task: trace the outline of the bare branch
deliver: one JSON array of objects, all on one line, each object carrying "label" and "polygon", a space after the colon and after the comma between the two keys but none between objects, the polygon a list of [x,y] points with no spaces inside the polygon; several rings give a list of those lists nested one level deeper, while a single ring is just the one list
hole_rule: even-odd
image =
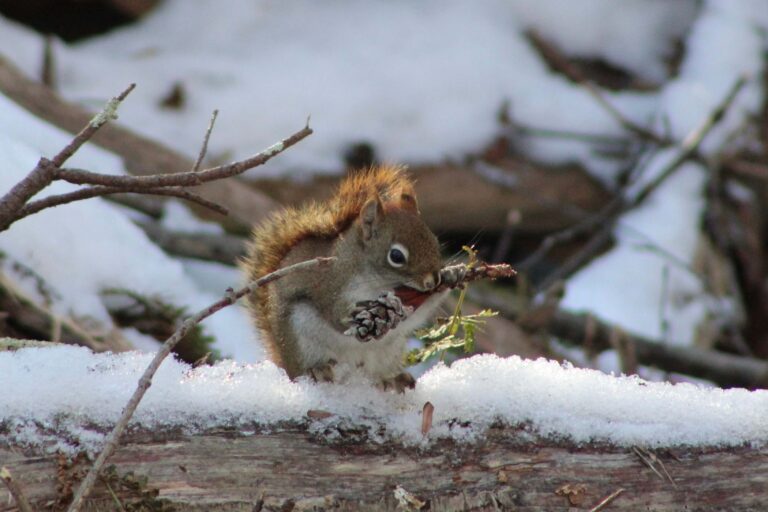
[{"label": "bare branch", "polygon": [[0,199],[0,232],[4,231],[14,222],[20,219],[18,212],[32,197],[50,184],[55,177],[57,169],[97,132],[100,127],[110,120],[116,118],[116,110],[119,105],[136,86],[132,84],[119,95],[108,102],[106,106],[58,153],[51,159],[41,158],[35,168]]},{"label": "bare branch", "polygon": [[4,466],[0,468],[0,480],[2,480],[15,500],[20,512],[33,512],[31,505],[27,499],[20,485],[13,478],[9,470]]},{"label": "bare branch", "polygon": [[554,68],[582,87],[597,103],[627,131],[636,135],[643,139],[654,142],[659,145],[669,145],[671,141],[636,123],[628,118],[609,101],[600,89],[591,82],[552,44],[544,38],[535,30],[531,30],[527,32],[531,41],[546,61]]},{"label": "bare branch", "polygon": [[[624,332],[627,345],[632,347],[639,364],[656,367],[665,371],[688,375],[709,380],[722,387],[765,388],[768,384],[768,362],[749,357],[740,356],[716,351],[665,343],[634,334]],[[611,333],[617,330],[617,327],[587,314],[577,314],[554,308],[541,325],[536,325],[569,345],[582,346],[589,345],[590,349],[600,352],[611,348]],[[499,311],[501,315],[512,320],[518,320],[536,311],[522,311],[516,308],[507,300],[485,293],[481,294],[470,288],[468,293],[471,300],[479,305]]]},{"label": "bare branch", "polygon": [[150,188],[173,186],[196,186],[208,182],[235,176],[257,166],[261,165],[313,133],[312,128],[304,127],[299,131],[253,156],[243,160],[229,164],[222,165],[195,172],[184,172],[173,174],[161,174],[146,176],[127,176],[105,175],[78,169],[57,169],[55,173],[55,179],[59,179],[75,184],[114,186],[136,186]]},{"label": "bare branch", "polygon": [[621,214],[639,205],[687,161],[695,157],[701,144],[707,135],[723,117],[746,82],[745,77],[740,77],[734,83],[721,101],[698,126],[691,131],[680,144],[678,153],[657,176],[629,199],[620,194],[596,214],[571,227],[549,236],[540,245],[535,252],[519,265],[520,270],[528,269],[542,258],[556,245],[569,241],[582,234],[594,232],[588,243],[564,265],[548,276],[536,287],[537,291],[545,289],[558,280],[567,277],[601,249],[611,240],[612,228]]},{"label": "bare branch", "polygon": [[51,183],[53,179],[55,169],[49,160],[41,158],[35,168],[24,178],[13,187],[10,191],[0,198],[0,232],[4,231],[15,221],[19,219],[18,214],[19,210],[25,205],[28,200]]},{"label": "bare branch", "polygon": [[200,150],[198,157],[192,169],[192,172],[198,172],[207,152],[210,136],[214,126],[216,120],[218,115],[218,110],[214,110],[211,117],[209,124],[204,137],[203,143]]},{"label": "bare branch", "polygon": [[95,186],[85,188],[68,193],[51,196],[29,203],[18,211],[16,220],[33,214],[45,209],[89,198],[121,193],[137,193],[150,195],[169,196],[181,198],[201,205],[226,216],[229,209],[204,198],[199,195],[178,187],[160,188],[154,188],[139,186],[117,186],[111,187]]},{"label": "bare branch", "polygon": [[192,328],[209,316],[224,308],[233,304],[242,297],[251,293],[256,289],[276,280],[290,273],[329,264],[334,258],[320,257],[282,268],[250,283],[245,287],[237,291],[229,290],[223,298],[184,321],[180,327],[169,337],[158,351],[140,379],[136,389],[115,426],[106,439],[104,448],[80,485],[67,512],[77,512],[81,507],[85,498],[90,492],[106,461],[116,449],[121,436],[134,412],[152,382],[153,377],[163,361],[179,341],[183,339]]},{"label": "bare branch", "polygon": [[646,185],[634,198],[630,207],[639,204],[654,191],[685,162],[695,155],[704,139],[723,117],[739,93],[746,83],[746,77],[740,76],[733,84],[719,104],[709,113],[702,123],[689,133],[681,143],[679,153],[656,178]]},{"label": "bare branch", "polygon": [[92,118],[90,122],[74,137],[70,143],[51,159],[51,163],[54,167],[59,168],[106,123],[117,118],[116,110],[120,104],[133,90],[137,84],[130,84],[126,89],[117,96],[108,101],[104,108]]},{"label": "bare branch", "polygon": [[624,488],[620,488],[605,498],[603,500],[590,510],[590,512],[599,512],[603,510],[620,495],[624,492]]},{"label": "bare branch", "polygon": [[[200,166],[206,154],[209,141],[218,112],[214,111],[203,141],[198,158],[190,172],[169,175],[165,174],[139,177],[106,175],[83,170],[67,170],[60,167],[105,124],[117,117],[116,112],[119,105],[136,86],[132,84],[120,94],[108,102],[68,144],[51,159],[41,158],[35,168],[0,199],[0,233],[16,221],[47,208],[87,198],[128,192],[178,197],[201,205],[224,215],[228,215],[228,210],[220,205],[182,188],[230,177],[262,164],[312,133],[308,126],[252,157],[230,164],[199,171]],[[45,198],[28,204],[30,200],[53,181],[62,179],[77,184],[94,186],[68,193]]]}]

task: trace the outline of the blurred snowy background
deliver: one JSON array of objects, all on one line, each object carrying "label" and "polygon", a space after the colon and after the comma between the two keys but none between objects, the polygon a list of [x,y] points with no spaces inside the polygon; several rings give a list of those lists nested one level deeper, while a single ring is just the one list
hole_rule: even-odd
[{"label": "blurred snowy background", "polygon": [[[154,351],[185,313],[205,306],[242,281],[234,263],[249,225],[280,205],[320,197],[345,173],[375,161],[402,162],[412,167],[424,215],[451,251],[472,242],[486,260],[511,262],[521,273],[515,281],[470,288],[473,307],[495,306],[502,311],[478,339],[478,351],[570,361],[576,366],[654,378],[763,388],[768,345],[768,115],[766,104],[768,0],[569,0],[397,1],[153,0],[29,1],[0,0],[0,189],[4,194],[44,156],[53,156],[82,124],[76,113],[95,112],[132,81],[139,86],[120,109],[119,124],[130,132],[114,132],[81,149],[68,165],[108,174],[184,171],[197,155],[212,110],[221,111],[205,163],[214,164],[250,156],[302,127],[310,115],[314,134],[216,196],[234,211],[231,219],[199,215],[177,200],[131,202],[93,199],[51,209],[20,221],[0,235],[0,335],[59,340],[98,349]],[[765,391],[725,390],[612,377],[560,363],[480,356],[430,370],[412,393],[400,397],[360,385],[350,389],[290,381],[272,364],[252,364],[265,356],[243,308],[230,307],[208,319],[199,335],[223,362],[191,368],[200,351],[166,362],[135,419],[140,424],[199,426],[301,421],[307,409],[326,409],[365,425],[386,424],[389,434],[421,443],[419,410],[427,399],[437,406],[432,436],[472,437],[478,432],[453,421],[457,417],[483,428],[499,420],[579,442],[598,439],[625,445],[765,443]],[[103,435],[81,425],[110,425],[148,359],[146,354],[95,355],[82,348],[60,347],[0,354],[0,428],[25,444],[53,441],[55,449],[98,447]],[[646,345],[678,347],[674,364]],[[73,187],[59,182],[42,194],[60,193]]]},{"label": "blurred snowy background", "polygon": [[[459,1],[283,2],[266,0],[105,2],[62,2],[52,11],[37,7],[47,2],[0,2],[0,56],[34,80],[42,77],[66,101],[94,112],[132,81],[139,85],[120,110],[119,124],[193,159],[212,110],[221,111],[207,154],[212,164],[246,157],[299,129],[310,115],[314,135],[250,175],[254,189],[278,203],[300,201],[300,192],[287,199],[283,189],[319,190],[351,168],[374,160],[408,163],[421,184],[422,208],[429,219],[465,216],[461,225],[432,223],[452,248],[475,242],[484,258],[520,264],[521,276],[511,296],[535,309],[564,278],[560,309],[588,313],[624,331],[663,343],[717,349],[746,356],[768,356],[768,299],[765,266],[768,135],[765,111],[768,0],[645,0],[519,1],[513,0]],[[110,290],[118,289],[194,311],[241,281],[234,266],[170,254],[145,234],[147,222],[170,232],[225,236],[221,225],[201,221],[179,202],[166,201],[157,219],[105,200],[95,199],[50,210],[20,222],[0,236],[6,286],[89,334],[115,337],[146,351],[156,347],[157,332],[116,321]],[[30,170],[41,155],[51,155],[69,140],[54,119],[33,115],[16,103],[7,84],[0,92],[0,186],[5,191]],[[628,363],[610,349],[597,356],[538,333],[512,336],[512,325],[499,320],[480,342],[481,350],[562,358],[607,371],[634,370],[654,378],[665,377]],[[230,308],[209,319],[204,326],[220,354],[246,363],[264,357],[243,309]],[[740,78],[744,85],[694,154],[631,209],[599,218],[611,204],[629,204],[679,156],[681,145],[723,101]],[[100,172],[126,173],[130,157],[91,145],[78,153],[71,165]],[[550,236],[596,218],[596,225],[532,262],[526,259]],[[717,239],[723,224],[739,220],[730,240]],[[482,208],[497,206],[495,193],[508,194],[487,223]],[[451,188],[471,191],[458,202],[442,194]],[[473,180],[467,189],[455,176]],[[594,250],[584,248],[601,235]]]}]

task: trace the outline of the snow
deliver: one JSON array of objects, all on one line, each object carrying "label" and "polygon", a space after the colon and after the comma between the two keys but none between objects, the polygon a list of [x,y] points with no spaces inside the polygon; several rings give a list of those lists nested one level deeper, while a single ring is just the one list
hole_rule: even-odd
[{"label": "snow", "polygon": [[[13,272],[10,264],[14,261],[23,263],[34,270],[56,294],[51,308],[58,315],[71,315],[82,320],[94,321],[109,328],[112,324],[100,295],[103,290],[111,288],[127,289],[145,295],[159,295],[177,305],[187,306],[192,313],[217,300],[228,286],[237,287],[239,280],[233,281],[220,289],[218,294],[204,292],[185,271],[182,264],[166,255],[145,236],[119,209],[100,199],[90,199],[47,210],[17,222],[0,237],[0,249],[7,257],[5,268],[8,278],[32,297],[38,297],[36,281]],[[4,156],[0,161],[0,190],[7,190],[33,168],[41,155],[52,156],[70,140],[71,136],[37,119],[0,94],[0,151]],[[228,308],[204,324],[206,328],[216,339],[215,349],[244,361],[256,361],[264,357],[262,348],[257,342],[246,313],[240,308]],[[118,158],[92,146],[85,146],[72,158],[71,165],[111,173],[122,172],[122,164]],[[41,192],[40,196],[73,190],[72,186],[61,181]]]},{"label": "snow", "polygon": [[[580,443],[598,442],[626,446],[714,446],[761,445],[768,441],[768,392],[709,388],[688,384],[650,383],[635,377],[616,377],[540,359],[536,361],[481,355],[432,369],[419,379],[416,389],[401,395],[379,390],[360,380],[345,385],[315,384],[305,378],[293,383],[271,362],[248,364],[225,361],[210,367],[194,368],[174,360],[165,360],[132,420],[134,426],[156,429],[180,427],[188,433],[226,425],[251,433],[255,425],[277,428],[280,422],[306,423],[308,410],[323,410],[334,415],[309,426],[324,432],[340,425],[367,426],[373,441],[394,440],[418,446],[445,437],[466,441],[479,440],[490,425],[497,423],[525,427],[518,435],[522,441],[537,436]],[[104,438],[100,432],[115,423],[152,355],[139,353],[95,354],[81,347],[59,346],[0,353],[0,426],[6,426],[0,439],[20,444],[75,449],[62,443],[81,442],[84,449],[97,450]],[[435,406],[432,428],[426,437],[422,437],[420,411],[427,400]]]},{"label": "snow", "polygon": [[204,221],[195,217],[189,209],[179,201],[174,200],[170,200],[165,202],[163,209],[163,215],[161,219],[161,224],[166,230],[173,231],[195,233],[220,234],[224,233],[224,229],[217,223],[208,221]]},{"label": "snow", "polygon": [[[132,82],[139,83],[121,117],[127,125],[191,155],[196,155],[211,110],[222,111],[210,144],[211,156],[243,157],[299,129],[310,114],[316,134],[258,171],[262,174],[289,173],[294,176],[342,170],[342,153],[351,143],[371,141],[382,160],[413,163],[434,162],[478,151],[499,132],[498,112],[508,100],[516,120],[530,126],[579,131],[588,126],[595,133],[621,134],[620,126],[582,89],[548,70],[523,34],[533,27],[574,54],[603,57],[649,77],[662,78],[664,59],[690,22],[696,2],[629,2],[619,11],[608,1],[591,1],[577,7],[567,2],[536,2],[489,0],[477,5],[460,1],[325,3],[319,8],[310,0],[291,2],[232,0],[224,10],[216,0],[199,0],[192,10],[184,0],[168,0],[139,24],[74,45],[57,47],[59,87],[66,97],[94,107]],[[572,141],[537,139],[525,142],[525,151],[547,162],[581,161],[609,179],[617,166],[603,161],[583,144]],[[643,121],[652,118],[655,93],[622,92],[609,95],[628,117]],[[176,83],[185,90],[185,106],[177,111],[157,107]],[[28,48],[27,41],[9,39],[8,45]],[[611,19],[597,29],[590,19]]]},{"label": "snow", "polygon": [[[621,136],[625,131],[584,89],[549,71],[524,34],[533,28],[573,57],[602,58],[662,87],[654,92],[606,92],[605,97],[630,119],[681,140],[697,127],[740,75],[749,80],[725,118],[701,145],[703,154],[712,156],[728,143],[764,100],[762,84],[768,15],[767,0],[625,0],[619,9],[611,0],[556,1],[493,0],[471,3],[455,0],[340,2],[231,0],[225,9],[215,0],[167,0],[140,23],[72,46],[54,41],[59,93],[94,110],[133,81],[139,86],[120,110],[120,123],[195,157],[213,108],[221,112],[210,142],[209,159],[219,161],[245,157],[302,127],[310,113],[315,134],[256,172],[304,177],[317,172],[340,172],[344,148],[361,141],[372,142],[380,159],[414,164],[458,160],[481,149],[503,130],[496,119],[507,102],[514,120],[527,127]],[[496,420],[551,438],[655,446],[764,444],[768,438],[766,393],[654,383],[561,366],[553,362],[479,356],[431,369],[420,378],[416,390],[401,396],[381,392],[358,380],[336,386],[291,381],[270,362],[259,362],[264,356],[243,309],[230,306],[203,324],[217,338],[216,349],[237,359],[195,369],[176,361],[166,361],[135,418],[136,426],[179,426],[192,430],[228,424],[244,429],[286,421],[303,422],[308,409],[329,410],[336,415],[313,426],[346,423],[387,427],[383,438],[421,444],[419,411],[427,400],[437,406],[429,438],[477,439]],[[194,311],[214,301],[227,286],[237,287],[240,275],[220,265],[171,259],[147,239],[120,208],[98,198],[46,211],[16,224],[0,237],[5,277],[40,301],[35,281],[11,271],[11,260],[26,263],[55,290],[54,311],[111,325],[100,294],[104,288],[127,288],[143,294],[159,294]],[[691,269],[697,252],[706,168],[688,162],[638,209],[622,216],[616,230],[617,245],[569,280],[563,306],[587,311],[648,337],[684,344],[693,344],[696,328],[706,317],[737,309],[725,299],[711,297]],[[73,438],[92,451],[102,442],[102,434],[81,425],[109,426],[116,419],[150,357],[141,353],[93,355],[85,349],[59,347],[0,354],[0,424],[14,441],[73,450]],[[3,193],[43,156],[56,153],[70,137],[0,97],[0,189]],[[523,137],[516,148],[536,161],[556,164],[576,161],[610,185],[619,166],[579,140]],[[39,73],[43,39],[0,16],[0,49],[30,76]],[[120,158],[88,145],[74,156],[70,164],[102,172],[123,173]],[[196,221],[182,205],[169,201],[162,223],[171,230],[219,232],[220,228]],[[630,196],[659,174],[676,152],[669,148],[647,156]],[[176,83],[183,88],[185,101],[179,110],[159,106]],[[678,73],[670,78],[666,62],[682,37],[685,51]],[[127,329],[122,334],[142,350],[155,350],[155,341]],[[599,367],[616,365],[614,354],[603,355]],[[72,189],[59,182],[45,194]],[[493,168],[479,167],[484,176],[494,180]]]},{"label": "snow", "polygon": [[[765,0],[726,0],[696,1],[626,0],[619,10],[611,0],[559,1],[488,0],[477,4],[455,1],[331,3],[232,0],[224,10],[215,0],[199,0],[192,9],[184,0],[168,0],[137,24],[73,45],[55,44],[59,88],[64,96],[94,108],[133,81],[139,85],[122,109],[120,121],[189,155],[197,155],[210,110],[222,112],[210,143],[210,156],[216,160],[244,157],[303,126],[310,113],[315,134],[256,172],[262,175],[286,174],[296,177],[341,170],[343,149],[363,140],[373,144],[382,160],[410,163],[432,163],[478,151],[503,130],[497,120],[501,106],[508,102],[514,120],[524,126],[616,136],[626,135],[620,125],[583,88],[550,71],[528,41],[524,32],[535,30],[570,56],[604,60],[663,87],[649,92],[605,92],[605,97],[630,119],[682,140],[721,99],[738,75],[750,79],[726,117],[703,143],[702,150],[711,155],[758,109],[764,95],[759,80],[762,72],[768,5]],[[718,301],[704,295],[700,282],[663,255],[672,252],[683,267],[690,267],[697,249],[698,220],[702,209],[703,170],[687,166],[640,209],[621,221],[618,231],[619,246],[570,280],[564,304],[571,309],[586,309],[644,335],[660,337],[659,311],[667,310],[672,322],[669,337],[689,345],[697,326],[706,315],[716,315]],[[605,158],[582,141],[524,136],[516,148],[536,160],[554,164],[577,162],[611,185],[621,164]],[[0,38],[7,53],[31,74],[39,68],[39,39],[0,17]],[[634,189],[651,180],[672,155],[662,152],[653,156]],[[163,224],[178,229],[198,228],[172,203]],[[185,101],[180,109],[161,108],[160,102],[177,84],[183,88]],[[677,76],[669,77],[667,62],[683,38],[685,54]],[[675,299],[664,305],[667,287]],[[627,291],[632,291],[632,307],[626,307]],[[648,240],[659,250],[647,250]]]},{"label": "snow", "polygon": [[[708,295],[701,277],[694,274],[695,260],[701,249],[700,223],[704,206],[704,187],[707,171],[701,164],[686,163],[638,208],[623,216],[616,230],[617,244],[611,251],[597,258],[570,279],[562,305],[573,310],[587,310],[608,321],[650,338],[686,345],[694,344],[697,328],[709,317],[717,317],[736,308],[728,302]],[[716,154],[751,116],[759,112],[765,93],[761,87],[765,42],[753,25],[753,18],[745,13],[742,3],[711,0],[704,4],[703,11],[691,30],[679,75],[662,88],[657,116],[659,130],[668,126],[672,136],[680,140],[688,136],[723,99],[738,77],[746,77],[748,81],[723,120],[704,140],[700,150],[706,157]],[[630,198],[659,175],[676,154],[674,149],[665,149],[653,155],[626,194]]]},{"label": "snow", "polygon": [[525,26],[536,30],[558,45],[566,55],[595,59],[602,58],[612,64],[652,81],[660,81],[668,76],[663,63],[673,52],[675,39],[686,32],[696,13],[696,3],[691,1],[641,0],[622,1],[620,10],[616,8],[616,2],[609,0],[583,0],[576,2],[557,0],[538,1],[534,4],[525,0],[512,1],[515,17]]}]

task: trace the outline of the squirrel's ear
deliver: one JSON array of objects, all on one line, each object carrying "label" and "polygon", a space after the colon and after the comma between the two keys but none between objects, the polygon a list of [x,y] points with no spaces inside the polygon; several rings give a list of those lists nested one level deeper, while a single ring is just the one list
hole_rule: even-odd
[{"label": "squirrel's ear", "polygon": [[415,215],[419,215],[419,203],[416,202],[416,197],[412,194],[404,193],[400,195],[400,208]]},{"label": "squirrel's ear", "polygon": [[418,205],[416,198],[415,192],[412,186],[407,186],[402,189],[400,193],[400,207],[404,210],[417,215],[419,214],[419,210]]},{"label": "squirrel's ear", "polygon": [[384,215],[384,211],[383,206],[378,196],[376,196],[366,202],[361,211],[359,216],[361,233],[363,241],[370,241],[376,234],[378,226]]}]

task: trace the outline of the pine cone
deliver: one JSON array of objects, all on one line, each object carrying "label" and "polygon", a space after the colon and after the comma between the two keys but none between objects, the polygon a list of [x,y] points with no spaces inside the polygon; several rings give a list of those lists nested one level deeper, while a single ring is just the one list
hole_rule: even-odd
[{"label": "pine cone", "polygon": [[391,290],[374,300],[358,302],[350,314],[348,321],[349,327],[344,334],[354,336],[361,342],[367,342],[373,339],[380,339],[388,332],[414,311],[412,307],[404,306],[401,301]]}]

